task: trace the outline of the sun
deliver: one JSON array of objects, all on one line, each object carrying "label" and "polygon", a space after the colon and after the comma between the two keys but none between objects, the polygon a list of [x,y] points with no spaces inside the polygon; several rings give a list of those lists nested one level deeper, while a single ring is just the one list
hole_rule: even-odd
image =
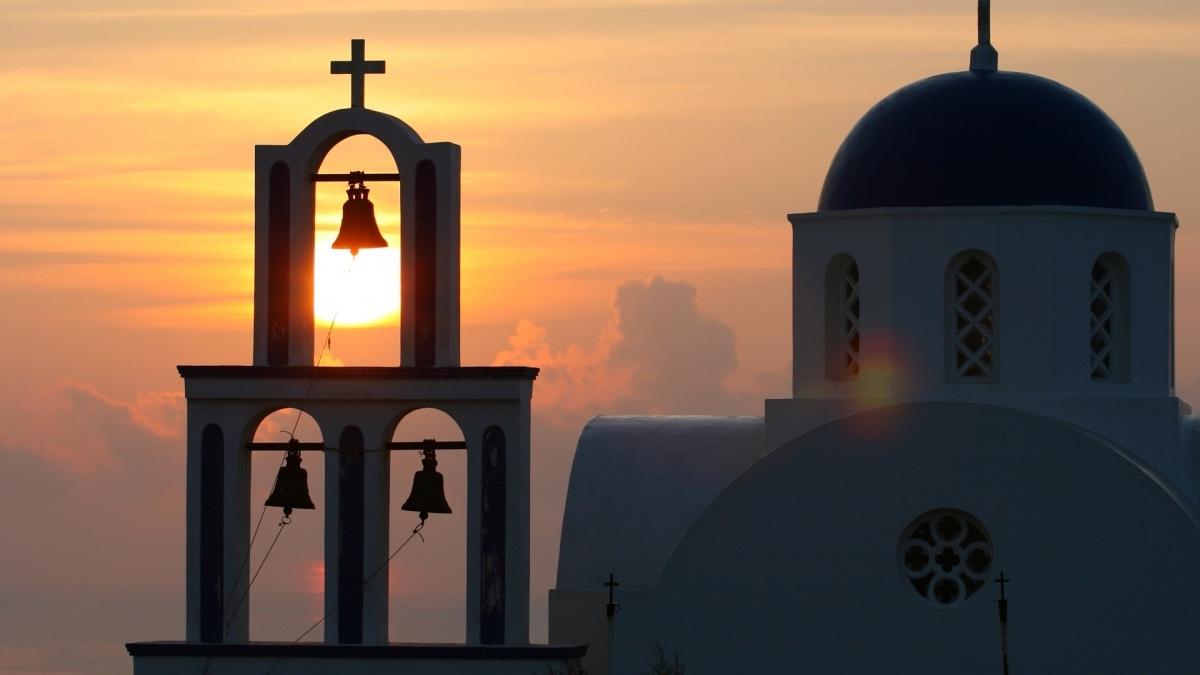
[{"label": "sun", "polygon": [[314,317],[319,327],[326,326],[336,318],[336,325],[342,327],[379,325],[395,321],[399,315],[400,303],[400,251],[394,237],[383,234],[390,244],[387,248],[361,250],[355,258],[347,250],[335,250],[330,247],[337,232],[317,229],[315,240],[314,301]]}]

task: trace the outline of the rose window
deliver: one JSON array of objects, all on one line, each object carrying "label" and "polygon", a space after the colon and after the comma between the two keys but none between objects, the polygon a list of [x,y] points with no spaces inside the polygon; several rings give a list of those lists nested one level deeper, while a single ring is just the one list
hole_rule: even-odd
[{"label": "rose window", "polygon": [[925,600],[939,607],[958,606],[986,584],[993,560],[993,547],[987,531],[976,518],[965,512],[953,509],[939,509],[922,515],[913,521],[905,530],[899,542],[898,556],[902,574],[911,587]]}]

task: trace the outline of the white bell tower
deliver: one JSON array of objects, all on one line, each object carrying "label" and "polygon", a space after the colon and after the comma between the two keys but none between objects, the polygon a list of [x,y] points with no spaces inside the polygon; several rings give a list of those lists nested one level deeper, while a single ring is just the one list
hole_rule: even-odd
[{"label": "white bell tower", "polygon": [[[187,400],[187,609],[185,642],[129,644],[138,675],[175,672],[392,672],[404,659],[404,672],[462,673],[465,661],[489,660],[488,672],[525,673],[563,666],[581,656],[585,648],[528,644],[529,590],[530,399],[536,367],[462,367],[459,362],[460,146],[447,142],[428,143],[399,118],[364,107],[364,75],[385,72],[384,61],[366,61],[364,40],[352,40],[352,60],[332,62],[331,73],[351,75],[351,106],[319,116],[287,144],[255,147],[255,264],[253,365],[180,366]],[[401,364],[375,367],[313,367],[314,221],[316,181],[349,181],[350,175],[318,175],[323,159],[336,143],[356,134],[369,134],[383,143],[395,160],[395,172],[355,176],[374,185],[398,182],[400,194],[401,296]],[[464,434],[467,457],[466,645],[388,644],[388,575],[385,568],[389,556],[390,450],[412,448],[413,442],[392,442],[393,433],[404,415],[424,407],[448,413]],[[269,450],[277,462],[278,444],[252,444],[254,431],[267,415],[283,408],[303,408],[321,427],[324,444],[302,444],[306,462],[325,461],[325,551],[325,642],[287,645],[251,642],[249,603],[236,601],[247,584],[251,517],[267,495],[250,494],[251,456]]]}]

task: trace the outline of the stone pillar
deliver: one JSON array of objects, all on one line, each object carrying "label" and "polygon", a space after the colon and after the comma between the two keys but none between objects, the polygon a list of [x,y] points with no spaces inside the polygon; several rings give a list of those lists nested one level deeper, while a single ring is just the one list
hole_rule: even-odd
[{"label": "stone pillar", "polygon": [[339,465],[338,525],[336,533],[338,561],[336,619],[338,637],[337,642],[343,644],[361,644],[363,640],[363,599],[362,588],[364,580],[364,532],[363,528],[365,513],[364,495],[365,475],[364,440],[362,432],[357,426],[346,426],[341,433],[338,447]]},{"label": "stone pillar", "polygon": [[388,643],[389,575],[386,562],[393,546],[389,539],[390,503],[390,454],[386,449],[382,428],[368,428],[366,450],[364,458],[364,520],[363,525],[364,575],[375,574],[363,587],[363,642],[369,644],[384,644]]},{"label": "stone pillar", "polygon": [[529,408],[527,400],[518,400],[473,411],[463,426],[468,445],[467,582],[467,642],[473,644],[527,644],[529,612]]},{"label": "stone pillar", "polygon": [[[339,546],[340,508],[341,482],[339,478],[341,467],[340,451],[327,443],[324,454],[325,466],[324,482],[325,486],[325,504],[317,506],[324,509],[324,608],[326,619],[323,624],[324,643],[339,643],[338,624],[338,614],[335,610],[338,605],[338,585],[340,565]],[[330,426],[332,430],[338,427]]]},{"label": "stone pillar", "polygon": [[221,423],[225,438],[224,523],[225,618],[228,623],[224,642],[249,641],[250,599],[247,588],[251,572],[251,563],[247,558],[250,543],[251,517],[251,454],[245,446],[253,429],[247,429],[248,415],[244,410],[229,410]]}]

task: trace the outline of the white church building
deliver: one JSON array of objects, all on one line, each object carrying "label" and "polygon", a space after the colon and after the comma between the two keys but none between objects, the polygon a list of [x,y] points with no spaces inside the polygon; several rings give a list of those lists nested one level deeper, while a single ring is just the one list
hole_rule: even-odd
[{"label": "white church building", "polygon": [[[1197,519],[1196,428],[1189,406],[1174,395],[1174,214],[1156,211],[1139,158],[1119,127],[1089,99],[1049,79],[997,69],[985,0],[969,70],[922,79],[886,97],[864,115],[833,157],[816,212],[790,215],[793,234],[793,397],[766,401],[763,417],[597,417],[579,438],[566,504],[556,587],[550,594],[550,642],[588,644],[587,672],[634,675],[648,671],[652,644],[678,655],[689,675],[740,673],[1008,673],[1179,674],[1200,670],[1200,532]],[[1003,585],[1008,606],[1004,640],[997,601]],[[620,610],[606,617],[611,573]]]},{"label": "white church building", "polygon": [[[399,118],[364,107],[364,76],[385,70],[355,39],[350,61],[333,62],[331,73],[351,75],[351,105],[316,118],[285,145],[258,145],[255,155],[255,315],[252,365],[180,365],[187,401],[186,635],[183,640],[129,643],[135,675],[199,674],[636,675],[649,671],[654,649],[686,666],[686,674],[983,674],[1194,675],[1200,668],[1199,425],[1174,388],[1174,214],[1156,211],[1139,158],[1115,122],[1080,93],[1039,76],[1002,71],[990,42],[988,1],[980,0],[980,37],[967,70],[934,76],[899,89],[863,115],[832,160],[816,212],[790,215],[793,236],[792,397],[765,401],[762,417],[596,417],[581,432],[569,481],[555,586],[549,593],[549,645],[530,644],[530,413],[537,368],[461,366],[459,356],[460,147],[425,140]],[[393,185],[401,197],[402,299],[399,366],[314,368],[313,286],[315,182],[349,184],[338,249],[383,247],[364,183]],[[420,450],[422,461],[404,512],[446,514],[435,450],[466,452],[466,556],[464,645],[389,643],[387,564],[405,544],[388,540],[394,497],[388,471],[396,450]],[[277,507],[321,510],[325,544],[323,616],[312,627],[314,642],[255,642],[251,633],[248,562],[262,513]],[[319,174],[329,149],[356,133],[375,136],[395,158],[395,173]],[[321,429],[321,442],[255,443],[254,432],[268,413],[303,408]],[[462,442],[392,438],[402,418],[421,407],[445,411],[463,432]],[[271,496],[250,494],[251,459],[283,460]],[[301,462],[324,465],[324,504],[312,504]]]}]

